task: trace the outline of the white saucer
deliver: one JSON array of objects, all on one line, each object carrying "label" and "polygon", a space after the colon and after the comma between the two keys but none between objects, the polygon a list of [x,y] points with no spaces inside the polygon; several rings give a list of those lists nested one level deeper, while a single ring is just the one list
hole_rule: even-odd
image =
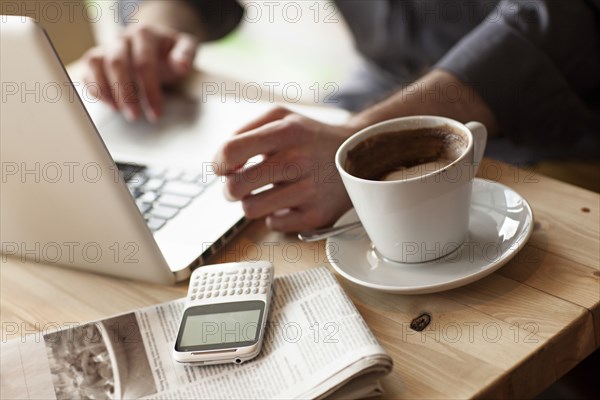
[{"label": "white saucer", "polygon": [[[377,255],[366,233],[362,227],[327,239],[326,253],[330,262],[337,272],[349,280],[360,285],[381,291],[406,294],[417,294],[438,292],[462,286],[480,279],[492,273],[508,262],[527,243],[533,228],[533,213],[527,201],[516,192],[501,184],[480,179],[474,179],[468,239],[459,249],[443,258],[425,263],[409,264],[390,261]],[[351,223],[358,220],[356,213],[352,208],[336,222],[335,226]]]}]

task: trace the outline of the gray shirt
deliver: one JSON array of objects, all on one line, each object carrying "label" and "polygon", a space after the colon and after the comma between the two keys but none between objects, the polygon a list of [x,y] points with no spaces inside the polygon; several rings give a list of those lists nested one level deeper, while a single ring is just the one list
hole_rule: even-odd
[{"label": "gray shirt", "polygon": [[[600,137],[600,0],[337,0],[336,4],[354,36],[357,49],[369,62],[368,71],[362,71],[358,83],[342,97],[345,107],[356,110],[382,97],[386,93],[408,84],[435,67],[452,72],[476,91],[491,108],[501,127],[515,142],[538,146],[565,148],[580,140]],[[233,29],[242,17],[244,10],[233,0],[189,0],[196,6],[213,39],[218,38]]]}]

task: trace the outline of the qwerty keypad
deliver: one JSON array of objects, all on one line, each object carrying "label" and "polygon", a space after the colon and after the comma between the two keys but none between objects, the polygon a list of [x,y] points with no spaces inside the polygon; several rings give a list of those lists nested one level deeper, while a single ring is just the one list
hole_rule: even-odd
[{"label": "qwerty keypad", "polygon": [[272,271],[272,266],[266,266],[264,267],[257,267],[216,271],[213,269],[206,271],[202,271],[202,268],[194,272],[191,279],[189,292],[188,296],[190,301],[246,294],[267,294],[269,289]]},{"label": "qwerty keypad", "polygon": [[189,205],[193,199],[201,194],[207,186],[215,181],[215,175],[203,174],[199,172],[146,167],[132,164],[117,163],[117,166],[148,225],[149,229],[154,232],[162,228],[166,222],[177,215],[179,211]]}]

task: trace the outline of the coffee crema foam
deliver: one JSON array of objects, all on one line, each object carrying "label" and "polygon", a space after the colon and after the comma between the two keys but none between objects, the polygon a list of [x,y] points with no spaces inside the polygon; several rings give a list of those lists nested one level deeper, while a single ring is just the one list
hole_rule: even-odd
[{"label": "coffee crema foam", "polygon": [[437,171],[452,163],[462,155],[468,146],[468,137],[450,125],[444,125],[439,127],[402,130],[378,134],[364,140],[348,151],[344,169],[352,175],[362,179],[384,181],[405,180],[426,175]]},{"label": "coffee crema foam", "polygon": [[417,177],[421,177],[441,169],[447,166],[453,162],[453,160],[435,160],[437,161],[428,162],[409,167],[401,167],[398,169],[390,172],[385,175],[378,180],[385,181],[405,180]]}]

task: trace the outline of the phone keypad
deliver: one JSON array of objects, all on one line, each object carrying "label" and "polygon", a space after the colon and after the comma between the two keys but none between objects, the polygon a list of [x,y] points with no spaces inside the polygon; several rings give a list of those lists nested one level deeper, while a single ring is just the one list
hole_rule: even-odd
[{"label": "phone keypad", "polygon": [[263,267],[254,267],[221,271],[210,270],[203,272],[201,268],[193,273],[190,284],[189,295],[189,300],[193,301],[218,297],[223,297],[246,294],[267,294],[270,287],[272,272],[272,266],[267,266]]}]

